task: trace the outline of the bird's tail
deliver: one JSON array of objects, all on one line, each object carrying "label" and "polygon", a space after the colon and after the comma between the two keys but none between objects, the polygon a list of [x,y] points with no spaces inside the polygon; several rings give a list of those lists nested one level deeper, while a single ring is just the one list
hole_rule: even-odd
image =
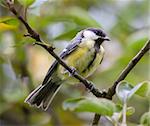
[{"label": "bird's tail", "polygon": [[33,90],[25,100],[25,102],[31,105],[31,106],[35,106],[39,108],[42,108],[43,110],[47,110],[47,109],[49,106],[54,97],[60,88],[61,86],[61,84],[59,84],[50,82],[44,85],[40,85],[34,90]]}]

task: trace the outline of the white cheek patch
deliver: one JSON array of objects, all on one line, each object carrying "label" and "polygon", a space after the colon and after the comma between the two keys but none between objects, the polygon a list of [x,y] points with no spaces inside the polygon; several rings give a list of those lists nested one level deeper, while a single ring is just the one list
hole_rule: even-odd
[{"label": "white cheek patch", "polygon": [[90,39],[94,40],[98,39],[98,36],[94,33],[91,31],[88,30],[84,31],[83,35],[86,39]]}]

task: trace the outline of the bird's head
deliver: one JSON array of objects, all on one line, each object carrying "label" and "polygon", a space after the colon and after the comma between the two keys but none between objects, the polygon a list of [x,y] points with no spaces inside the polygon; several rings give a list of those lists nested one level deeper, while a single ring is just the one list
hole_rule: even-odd
[{"label": "bird's head", "polygon": [[107,36],[101,29],[95,28],[88,28],[82,31],[84,32],[82,34],[85,39],[86,39],[95,40],[93,41],[100,43],[98,44],[102,44],[102,42],[106,41],[110,41],[110,40]]}]

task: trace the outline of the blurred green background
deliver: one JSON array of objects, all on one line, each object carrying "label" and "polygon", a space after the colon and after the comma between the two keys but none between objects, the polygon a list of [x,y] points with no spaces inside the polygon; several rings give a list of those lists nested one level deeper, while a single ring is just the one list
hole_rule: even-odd
[{"label": "blurred green background", "polygon": [[[88,79],[93,81],[100,90],[107,89],[111,86],[119,74],[128,63],[132,57],[136,55],[136,54],[145,43],[147,41],[150,34],[150,24],[149,26],[150,18],[150,0],[36,0],[30,7],[24,7],[19,3],[18,2],[19,0],[14,2],[19,13],[26,18],[31,25],[41,36],[44,41],[54,45],[58,54],[80,30],[89,27],[101,27],[108,35],[112,40],[103,44],[106,51],[104,59],[98,70]],[[22,24],[12,15],[4,5],[2,1],[0,1],[1,4],[0,9],[0,125],[4,126],[11,125],[20,125],[53,126],[83,126],[91,124],[94,113],[76,113],[62,110],[62,104],[65,99],[78,97],[84,95],[91,97],[93,95],[89,93],[81,83],[74,86],[70,85],[64,85],[54,99],[49,109],[45,112],[39,109],[33,108],[23,102],[26,97],[35,87],[41,83],[49,67],[54,60],[54,58],[48,54],[45,50],[40,47],[31,45],[34,41],[34,39],[22,37],[26,32],[26,30]],[[150,74],[148,54],[146,54],[140,61],[127,77],[126,80],[135,85],[145,80],[148,80]],[[133,123],[138,124],[142,114],[148,111],[148,100],[135,95],[129,103],[129,106],[135,107],[135,113],[127,119],[131,125]],[[115,96],[113,101],[118,102],[117,98]]]}]

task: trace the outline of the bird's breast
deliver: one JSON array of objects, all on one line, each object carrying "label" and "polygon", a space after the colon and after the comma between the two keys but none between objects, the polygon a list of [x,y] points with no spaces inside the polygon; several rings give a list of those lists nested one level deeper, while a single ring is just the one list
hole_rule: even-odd
[{"label": "bird's breast", "polygon": [[[64,60],[67,64],[68,65],[75,68],[78,73],[84,77],[88,77],[90,75],[96,70],[100,63],[102,59],[104,54],[104,50],[102,46],[101,45],[100,50],[101,51],[97,52],[94,47],[94,42],[92,41],[86,41],[86,43],[83,43],[79,45],[79,47],[65,58],[64,59]],[[58,70],[62,77],[64,79],[71,80],[69,81],[75,83],[76,80],[77,82],[77,80],[69,76],[69,74],[65,68],[64,68],[60,65]]]}]

